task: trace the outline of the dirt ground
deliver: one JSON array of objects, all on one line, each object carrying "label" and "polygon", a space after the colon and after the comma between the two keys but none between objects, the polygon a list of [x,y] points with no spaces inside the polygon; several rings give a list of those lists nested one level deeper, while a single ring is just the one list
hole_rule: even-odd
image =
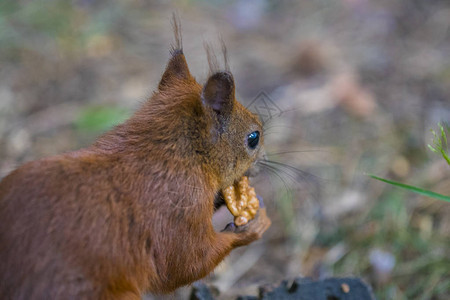
[{"label": "dirt ground", "polygon": [[[438,122],[450,122],[450,2],[443,0],[393,0],[227,1],[186,0],[175,2],[130,0],[124,1],[66,0],[42,1],[0,0],[0,178],[24,162],[90,145],[99,134],[125,118],[152,94],[157,85],[168,58],[172,34],[170,19],[172,12],[178,12],[182,22],[184,51],[191,70],[199,82],[205,82],[208,72],[204,43],[209,41],[220,52],[220,37],[226,42],[231,69],[235,77],[238,99],[260,115],[265,124],[265,145],[269,159],[282,163],[252,179],[252,184],[264,199],[273,224],[262,240],[232,253],[205,281],[221,290],[220,299],[230,299],[240,294],[256,294],[258,285],[278,282],[300,276],[323,278],[330,276],[359,276],[372,285],[378,299],[446,299],[450,293],[450,204],[410,193],[372,179],[366,174],[372,174],[450,195],[450,166],[438,155],[427,148],[434,141],[430,129],[438,130]],[[223,209],[214,218],[219,227],[231,217]],[[185,299],[190,289],[184,288],[166,298]]]}]

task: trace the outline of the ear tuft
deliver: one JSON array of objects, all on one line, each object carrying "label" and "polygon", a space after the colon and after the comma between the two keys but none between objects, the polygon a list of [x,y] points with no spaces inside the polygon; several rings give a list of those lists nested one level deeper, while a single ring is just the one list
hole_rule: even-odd
[{"label": "ear tuft", "polygon": [[182,40],[181,27],[181,23],[178,15],[174,12],[172,15],[172,19],[171,22],[174,34],[175,39],[175,43],[176,44],[172,45],[171,51],[171,55],[174,56],[177,51],[181,51],[181,53],[183,52],[182,47]]},{"label": "ear tuft", "polygon": [[191,76],[183,51],[182,47],[182,43],[181,26],[178,16],[174,13],[172,16],[172,23],[175,39],[175,44],[171,48],[171,57],[168,63],[165,71],[162,77],[158,87],[160,90],[169,85],[174,81],[178,80],[189,79]]},{"label": "ear tuft", "polygon": [[209,78],[203,89],[202,96],[202,100],[204,104],[210,107],[218,114],[224,116],[231,113],[233,107],[233,103],[235,96],[235,88],[233,76],[230,72],[224,71],[226,72],[218,72],[209,77]]},{"label": "ear tuft", "polygon": [[[217,56],[213,49],[212,45],[209,43],[205,42],[204,44],[205,52],[206,50],[207,59],[209,67],[209,75],[216,73],[217,73],[224,68],[220,68]],[[228,61],[227,49],[224,41],[222,37],[220,37],[221,47],[222,45],[222,51],[224,66],[225,71],[230,72],[230,69]]]}]

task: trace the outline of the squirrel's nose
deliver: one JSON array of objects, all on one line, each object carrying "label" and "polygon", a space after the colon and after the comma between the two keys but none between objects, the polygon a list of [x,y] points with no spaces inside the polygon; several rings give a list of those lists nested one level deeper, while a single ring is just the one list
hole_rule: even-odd
[{"label": "squirrel's nose", "polygon": [[260,170],[260,166],[256,163],[258,162],[256,160],[251,166],[245,173],[244,176],[250,177],[254,177],[258,174]]}]

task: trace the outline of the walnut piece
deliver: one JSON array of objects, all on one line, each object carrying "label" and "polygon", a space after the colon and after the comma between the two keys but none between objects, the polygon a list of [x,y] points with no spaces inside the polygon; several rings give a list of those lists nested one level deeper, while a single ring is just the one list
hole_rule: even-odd
[{"label": "walnut piece", "polygon": [[233,185],[228,187],[223,190],[223,195],[227,206],[232,215],[235,217],[234,222],[237,226],[241,226],[247,224],[250,220],[254,218],[256,214],[259,207],[259,202],[256,196],[254,188],[249,185],[248,177],[243,176],[240,180]]}]

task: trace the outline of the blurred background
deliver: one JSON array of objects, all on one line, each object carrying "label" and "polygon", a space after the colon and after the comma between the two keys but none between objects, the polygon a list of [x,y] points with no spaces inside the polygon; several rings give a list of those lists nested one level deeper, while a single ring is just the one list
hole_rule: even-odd
[{"label": "blurred background", "polygon": [[[275,1],[271,0],[229,1],[184,0],[176,2],[127,0],[123,1],[66,0],[0,0],[0,179],[23,162],[87,146],[100,134],[129,116],[155,89],[169,57],[169,48],[173,38],[170,20],[172,12],[177,11],[182,21],[184,51],[192,73],[201,84],[206,80],[208,72],[204,41],[215,44],[220,54],[220,35],[227,45],[231,69],[235,77],[238,99],[260,114],[265,122],[265,145],[270,159],[282,163],[252,179],[252,184],[264,199],[273,224],[261,241],[235,251],[205,281],[221,290],[219,299],[232,299],[237,295],[256,294],[258,285],[274,284],[300,276],[307,276],[318,279],[334,276],[359,276],[372,286],[378,299],[447,299],[450,292],[450,204],[407,192],[370,178],[367,173],[425,188],[446,195],[450,195],[450,167],[443,158],[426,148],[434,141],[430,129],[437,130],[439,122],[450,122],[450,2],[443,0],[343,0]],[[167,298],[187,298],[189,289],[184,287]],[[225,218],[223,209],[216,218]]]}]

